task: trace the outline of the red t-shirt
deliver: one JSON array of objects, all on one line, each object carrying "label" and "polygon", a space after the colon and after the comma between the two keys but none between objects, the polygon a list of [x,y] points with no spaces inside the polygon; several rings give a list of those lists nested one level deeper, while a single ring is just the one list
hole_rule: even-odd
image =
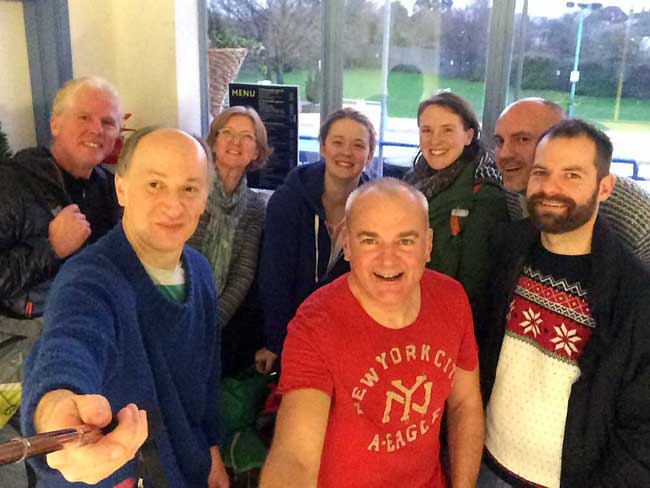
[{"label": "red t-shirt", "polygon": [[319,487],[408,486],[412,488],[446,486],[439,462],[439,436],[440,420],[456,366],[470,372],[477,366],[477,352],[470,307],[461,285],[452,279],[427,269],[421,280],[421,307],[416,321],[403,329],[388,329],[371,319],[350,292],[345,275],[311,295],[300,307],[290,324],[283,350],[280,389],[283,393],[300,388],[313,388],[323,391],[332,398],[319,475]]}]

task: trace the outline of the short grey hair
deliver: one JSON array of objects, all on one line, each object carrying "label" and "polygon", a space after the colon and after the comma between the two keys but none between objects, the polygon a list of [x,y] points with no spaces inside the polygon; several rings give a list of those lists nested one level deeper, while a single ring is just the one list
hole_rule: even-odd
[{"label": "short grey hair", "polygon": [[61,115],[69,103],[70,99],[82,88],[91,88],[100,90],[108,94],[114,102],[118,112],[118,120],[115,122],[119,125],[122,114],[121,100],[117,91],[113,85],[103,78],[96,76],[86,76],[74,79],[66,82],[57,92],[54,98],[52,106],[52,116],[57,116]]},{"label": "short grey hair", "polygon": [[[156,131],[165,129],[176,130],[176,129],[160,126],[149,126],[138,130],[131,135],[126,141],[121,149],[115,171],[117,175],[122,176],[128,171],[135,151],[138,145],[144,137]],[[211,188],[216,174],[212,156],[212,152],[206,142],[201,138],[195,135],[182,132],[197,141],[202,148],[206,156],[206,171],[208,188]]]},{"label": "short grey hair", "polygon": [[428,202],[423,193],[410,184],[402,180],[391,177],[385,177],[369,181],[356,188],[349,196],[346,202],[345,209],[345,218],[348,223],[352,208],[357,198],[371,190],[376,190],[387,195],[396,195],[405,191],[414,197],[421,206],[425,214],[428,227]]}]

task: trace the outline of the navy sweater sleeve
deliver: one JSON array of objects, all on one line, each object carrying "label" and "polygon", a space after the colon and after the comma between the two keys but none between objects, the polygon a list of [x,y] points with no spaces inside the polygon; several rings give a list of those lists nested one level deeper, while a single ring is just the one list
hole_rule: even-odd
[{"label": "navy sweater sleeve", "polygon": [[[82,265],[77,267],[64,267],[52,287],[43,333],[26,362],[23,371],[23,387],[21,405],[21,431],[28,436],[34,434],[33,414],[38,403],[44,394],[51,390],[64,389],[80,394],[93,394],[100,393],[106,377],[111,375],[111,365],[121,361],[121,357],[115,347],[115,331],[113,317],[110,306],[110,286],[122,286],[113,276],[99,277],[91,270]],[[31,461],[42,478],[53,486],[62,481],[59,475],[46,464],[44,456]],[[105,481],[107,487],[123,478],[123,472],[132,468],[129,463]]]},{"label": "navy sweater sleeve", "polygon": [[268,204],[259,273],[260,292],[264,313],[264,330],[266,346],[269,350],[279,354],[286,334],[288,323],[295,313],[295,286],[300,240],[299,204],[287,186],[281,186],[272,196]]}]

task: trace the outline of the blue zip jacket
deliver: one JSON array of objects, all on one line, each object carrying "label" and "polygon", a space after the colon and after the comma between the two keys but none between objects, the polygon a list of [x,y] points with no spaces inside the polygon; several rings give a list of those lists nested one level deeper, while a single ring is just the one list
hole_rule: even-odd
[{"label": "blue zip jacket", "polygon": [[[279,355],[281,351],[288,323],[293,317],[299,305],[316,289],[349,271],[349,266],[341,254],[333,265],[328,268],[330,258],[331,242],[325,221],[325,211],[321,200],[324,189],[325,163],[321,161],[297,167],[291,171],[284,182],[273,194],[268,204],[259,274],[260,293],[264,312],[265,347]],[[369,178],[363,173],[358,184],[366,182]]]}]

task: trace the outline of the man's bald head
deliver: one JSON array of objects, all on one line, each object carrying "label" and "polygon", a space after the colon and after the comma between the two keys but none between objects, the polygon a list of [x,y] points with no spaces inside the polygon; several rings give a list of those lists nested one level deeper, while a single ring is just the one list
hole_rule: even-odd
[{"label": "man's bald head", "polygon": [[501,114],[496,124],[495,137],[495,146],[496,164],[502,176],[506,189],[513,192],[525,193],[535,153],[535,149],[539,138],[545,131],[565,118],[564,112],[558,104],[539,98],[526,98],[517,101],[508,106]]},{"label": "man's bald head", "polygon": [[414,187],[405,181],[390,177],[383,178],[372,180],[359,187],[353,191],[346,201],[345,212],[346,224],[350,227],[353,216],[357,214],[358,201],[363,200],[363,195],[370,194],[383,198],[398,197],[402,199],[411,201],[421,208],[421,217],[427,228],[428,226],[428,202],[422,193]]}]

